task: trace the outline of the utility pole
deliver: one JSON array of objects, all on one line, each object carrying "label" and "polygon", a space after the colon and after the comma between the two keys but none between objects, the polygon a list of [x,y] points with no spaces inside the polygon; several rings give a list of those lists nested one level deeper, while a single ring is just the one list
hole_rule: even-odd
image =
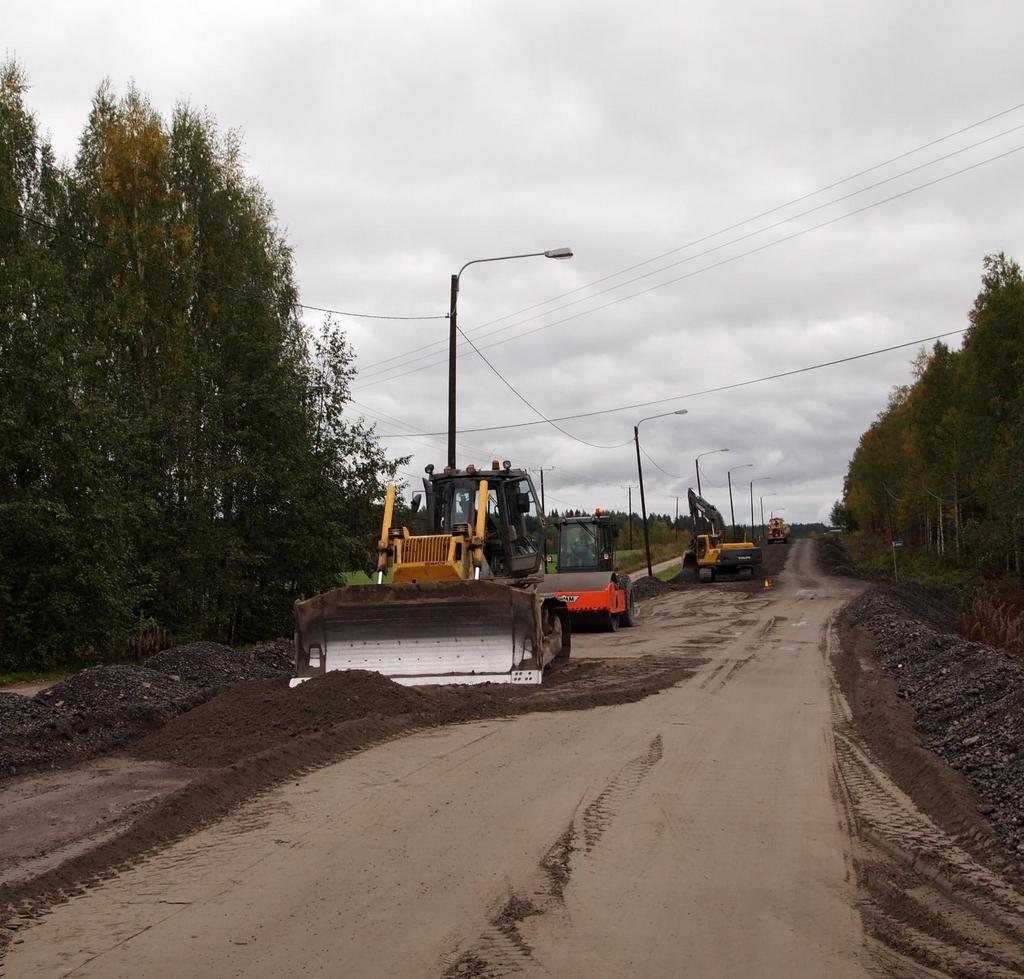
[{"label": "utility pole", "polygon": [[631,551],[633,548],[633,528],[632,519],[633,513],[632,508],[631,485],[628,488],[628,504],[629,508],[628,519],[628,547]]},{"label": "utility pole", "polygon": [[675,498],[675,523],[674,527],[675,533],[674,535],[677,540],[678,536],[679,510],[679,498],[677,495]]}]

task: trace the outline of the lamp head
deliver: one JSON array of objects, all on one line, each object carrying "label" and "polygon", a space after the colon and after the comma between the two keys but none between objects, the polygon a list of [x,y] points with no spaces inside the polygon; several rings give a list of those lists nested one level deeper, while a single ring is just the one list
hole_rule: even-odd
[{"label": "lamp head", "polygon": [[573,252],[571,248],[567,247],[561,247],[559,248],[551,249],[544,252],[544,257],[556,259],[567,259],[573,257]]}]

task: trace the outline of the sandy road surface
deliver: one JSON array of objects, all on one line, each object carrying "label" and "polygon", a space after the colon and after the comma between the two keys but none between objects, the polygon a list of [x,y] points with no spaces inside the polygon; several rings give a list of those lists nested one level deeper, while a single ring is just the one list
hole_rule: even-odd
[{"label": "sandy road surface", "polygon": [[828,676],[820,645],[825,621],[855,585],[817,576],[809,544],[795,544],[787,573],[774,591],[751,595],[711,587],[672,593],[650,602],[642,629],[579,638],[580,655],[703,654],[710,660],[692,679],[640,703],[461,725],[392,741],[302,778],[255,801],[226,820],[158,853],[22,929],[4,964],[8,976],[554,975],[563,976],[854,976],[867,974],[842,813],[830,790],[833,757]]}]

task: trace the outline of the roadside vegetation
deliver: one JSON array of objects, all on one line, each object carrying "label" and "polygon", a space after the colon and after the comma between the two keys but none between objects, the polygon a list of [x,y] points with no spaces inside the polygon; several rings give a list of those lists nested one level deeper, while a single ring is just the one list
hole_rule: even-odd
[{"label": "roadside vegetation", "polygon": [[383,486],[397,472],[370,430],[347,413],[353,363],[344,334],[329,320],[313,332],[300,319],[290,251],[263,190],[244,170],[241,138],[221,131],[207,113],[182,104],[165,120],[134,87],[121,97],[104,83],[95,95],[74,162],[60,163],[25,104],[28,82],[18,64],[0,64],[0,533],[0,672],[49,670],[64,664],[144,656],[178,639],[205,638],[236,644],[281,633],[295,596],[338,584],[338,569],[371,566]]},{"label": "roadside vegetation", "polygon": [[859,571],[867,577],[908,580],[955,596],[962,611],[961,631],[966,637],[1024,653],[1024,576],[1024,468],[1020,456],[1024,438],[1024,279],[1019,264],[1001,253],[984,259],[981,290],[971,311],[962,349],[954,352],[940,342],[914,360],[915,383],[894,388],[887,406],[863,436],[849,466],[842,499],[833,507],[832,521],[847,530],[843,541]]}]

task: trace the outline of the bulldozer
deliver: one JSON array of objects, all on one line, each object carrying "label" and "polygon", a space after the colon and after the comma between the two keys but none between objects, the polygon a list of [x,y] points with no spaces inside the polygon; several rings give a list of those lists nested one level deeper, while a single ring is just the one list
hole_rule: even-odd
[{"label": "bulldozer", "polygon": [[295,668],[291,686],[335,670],[363,669],[378,672],[401,684],[541,683],[545,667],[571,653],[571,625],[567,609],[544,584],[539,546],[544,524],[528,472],[494,460],[489,470],[445,468],[442,474],[427,466],[423,494],[414,495],[411,509],[417,514],[425,494],[425,534],[414,534],[405,526],[394,526],[397,487],[388,486],[379,541],[376,584],[343,586],[295,603]]},{"label": "bulldozer", "polygon": [[593,514],[562,518],[557,521],[557,571],[545,577],[544,590],[551,590],[566,606],[573,621],[595,625],[607,631],[616,631],[620,625],[633,626],[637,616],[636,600],[629,577],[615,570],[614,547],[614,529],[608,517],[598,507]]},{"label": "bulldozer", "polygon": [[725,521],[717,508],[694,492],[692,488],[687,490],[692,526],[691,550],[684,556],[684,566],[696,563],[699,583],[709,583],[724,574],[749,580],[762,559],[761,548],[747,542],[725,542]]}]

